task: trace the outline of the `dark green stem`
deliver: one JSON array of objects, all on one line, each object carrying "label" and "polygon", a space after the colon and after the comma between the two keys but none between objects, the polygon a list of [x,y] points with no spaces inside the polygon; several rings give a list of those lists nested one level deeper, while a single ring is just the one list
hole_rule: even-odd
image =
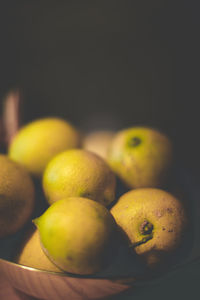
[{"label": "dark green stem", "polygon": [[129,245],[130,248],[134,248],[140,245],[145,243],[151,239],[153,238],[153,234],[148,235],[150,236],[143,237],[140,241],[133,243]]},{"label": "dark green stem", "polygon": [[140,226],[139,229],[140,234],[145,236],[139,241],[131,244],[129,247],[133,247],[133,248],[145,243],[151,239],[153,238],[153,224],[146,220],[144,220]]},{"label": "dark green stem", "polygon": [[152,233],[153,228],[153,224],[146,220],[144,220],[144,221],[140,226],[139,230],[142,235],[146,235]]}]

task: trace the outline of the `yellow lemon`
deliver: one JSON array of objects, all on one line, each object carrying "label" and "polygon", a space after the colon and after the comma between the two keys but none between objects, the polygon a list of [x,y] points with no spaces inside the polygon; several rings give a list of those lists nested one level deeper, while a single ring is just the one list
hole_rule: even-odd
[{"label": "yellow lemon", "polygon": [[31,215],[34,207],[34,186],[31,178],[25,168],[15,162],[11,161],[6,155],[0,155],[0,237],[2,237],[15,233],[27,222]]},{"label": "yellow lemon", "polygon": [[112,208],[111,211],[117,223],[137,254],[145,258],[149,266],[154,266],[161,262],[165,257],[168,254],[172,253],[179,245],[186,227],[187,219],[184,206],[178,199],[171,194],[160,189],[150,188],[145,188],[141,189],[135,189],[124,194]]},{"label": "yellow lemon", "polygon": [[108,165],[102,158],[91,152],[79,149],[73,149],[62,152],[51,160],[44,171],[43,180],[43,188],[47,199],[50,204],[63,198],[73,196],[86,197],[99,202],[106,206],[110,204],[115,199],[115,191],[116,181],[115,176]]},{"label": "yellow lemon", "polygon": [[19,264],[30,267],[42,270],[57,272],[63,272],[53,264],[48,258],[42,249],[40,241],[38,229],[33,231],[29,232],[23,243],[20,248],[14,261]]},{"label": "yellow lemon", "polygon": [[25,166],[29,172],[33,175],[37,176],[41,176],[48,162],[57,154],[67,149],[79,147],[80,143],[80,138],[79,134],[76,129],[71,126],[68,122],[59,118],[44,118],[32,122],[21,128],[14,138],[10,145],[9,150],[9,157],[13,160]]},{"label": "yellow lemon", "polygon": [[79,274],[91,274],[99,271],[109,263],[117,248],[115,244],[117,231],[117,226],[114,219],[109,210],[99,203],[90,199],[79,197],[70,197],[65,199],[59,200],[51,205],[44,213],[43,215],[33,221],[35,222],[40,234],[40,238],[43,249],[49,258],[54,263],[61,269],[68,272]]},{"label": "yellow lemon", "polygon": [[113,139],[109,148],[107,159],[112,169],[122,180],[129,188],[152,187],[161,187],[165,182],[172,163],[172,145],[168,137],[158,131],[157,130],[145,127],[132,127],[118,132]]}]

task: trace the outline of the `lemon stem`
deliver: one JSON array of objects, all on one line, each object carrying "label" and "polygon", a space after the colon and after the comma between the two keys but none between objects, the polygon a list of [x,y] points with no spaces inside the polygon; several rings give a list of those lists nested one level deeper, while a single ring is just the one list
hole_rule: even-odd
[{"label": "lemon stem", "polygon": [[153,228],[153,224],[146,220],[144,220],[144,221],[140,226],[139,230],[142,235],[146,235],[152,233]]},{"label": "lemon stem", "polygon": [[153,238],[153,224],[146,220],[144,220],[142,224],[140,226],[139,231],[141,235],[145,235],[142,239],[136,242],[131,244],[130,247],[133,248],[145,243],[151,239]]},{"label": "lemon stem", "polygon": [[140,245],[145,243],[151,239],[153,238],[153,234],[152,234],[148,236],[143,238],[139,241],[131,244],[130,245],[129,247],[132,248],[134,248]]}]

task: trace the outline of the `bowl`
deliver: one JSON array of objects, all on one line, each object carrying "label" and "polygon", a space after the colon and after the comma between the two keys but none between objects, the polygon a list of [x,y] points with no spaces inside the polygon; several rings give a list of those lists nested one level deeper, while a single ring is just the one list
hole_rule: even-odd
[{"label": "bowl", "polygon": [[[136,257],[126,245],[121,245],[119,249],[118,253],[109,266],[101,272],[94,275],[86,276],[76,275],[68,273],[59,273],[41,270],[14,263],[13,258],[15,251],[23,239],[26,232],[30,224],[28,224],[17,233],[0,241],[1,245],[0,252],[0,273],[10,282],[11,286],[20,291],[31,296],[41,299],[51,300],[60,299],[70,300],[89,299],[100,299],[121,293],[134,286],[151,284],[163,279],[168,275],[199,259],[200,259],[200,189],[192,175],[188,171],[178,165],[174,170],[169,190],[178,195],[184,202],[189,218],[189,225],[182,244],[172,255],[164,268],[154,271],[147,268],[145,264]],[[40,215],[46,208],[46,203],[39,185],[36,182],[37,190],[37,200],[40,206],[36,205],[36,209],[34,213],[34,217]],[[122,189],[118,191],[118,196],[124,192]]]}]

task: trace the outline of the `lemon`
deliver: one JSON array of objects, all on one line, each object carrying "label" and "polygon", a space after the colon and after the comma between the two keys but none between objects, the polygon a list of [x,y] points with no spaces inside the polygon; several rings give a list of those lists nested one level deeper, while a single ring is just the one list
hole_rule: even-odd
[{"label": "lemon", "polygon": [[130,244],[136,253],[144,258],[149,266],[155,266],[164,261],[166,256],[173,252],[180,244],[184,232],[187,224],[187,218],[184,206],[179,199],[175,197],[171,194],[163,190],[155,188],[141,188],[129,191],[120,197],[116,204],[112,207],[111,211],[117,223],[125,234]]},{"label": "lemon", "polygon": [[27,222],[31,215],[34,207],[34,186],[31,178],[25,168],[15,162],[11,161],[6,155],[0,155],[0,169],[1,167],[0,176],[0,238],[17,232]]},{"label": "lemon", "polygon": [[13,160],[25,166],[30,173],[35,176],[40,177],[43,173],[44,169],[53,156],[67,149],[79,147],[80,143],[80,138],[79,134],[75,128],[70,124],[64,120],[57,118],[45,118],[33,121],[21,128],[14,138],[10,145],[9,150],[9,157]]},{"label": "lemon", "polygon": [[43,188],[47,199],[50,204],[62,198],[73,196],[82,197],[86,197],[99,202],[106,206],[110,204],[115,199],[115,191],[116,181],[114,173],[103,159],[97,155],[89,151],[78,149],[73,149],[62,152],[52,159],[47,166],[44,172],[43,179]]},{"label": "lemon", "polygon": [[109,263],[117,248],[115,244],[117,231],[117,226],[111,213],[104,206],[97,202],[86,198],[78,197],[70,197],[58,201],[53,204],[45,211],[43,215],[33,221],[39,230],[41,243],[44,251],[52,262],[56,264],[61,269],[68,272],[78,274],[92,274],[98,272]]},{"label": "lemon", "polygon": [[38,229],[33,231],[29,232],[23,243],[20,248],[14,261],[19,264],[30,267],[42,270],[48,271],[59,272],[63,272],[53,264],[47,257],[42,249],[40,241],[39,233]]},{"label": "lemon", "polygon": [[171,142],[167,136],[155,129],[144,127],[133,127],[119,131],[114,137],[108,151],[107,160],[113,170],[129,188],[154,187],[162,187],[166,182],[172,163],[173,151]]}]

